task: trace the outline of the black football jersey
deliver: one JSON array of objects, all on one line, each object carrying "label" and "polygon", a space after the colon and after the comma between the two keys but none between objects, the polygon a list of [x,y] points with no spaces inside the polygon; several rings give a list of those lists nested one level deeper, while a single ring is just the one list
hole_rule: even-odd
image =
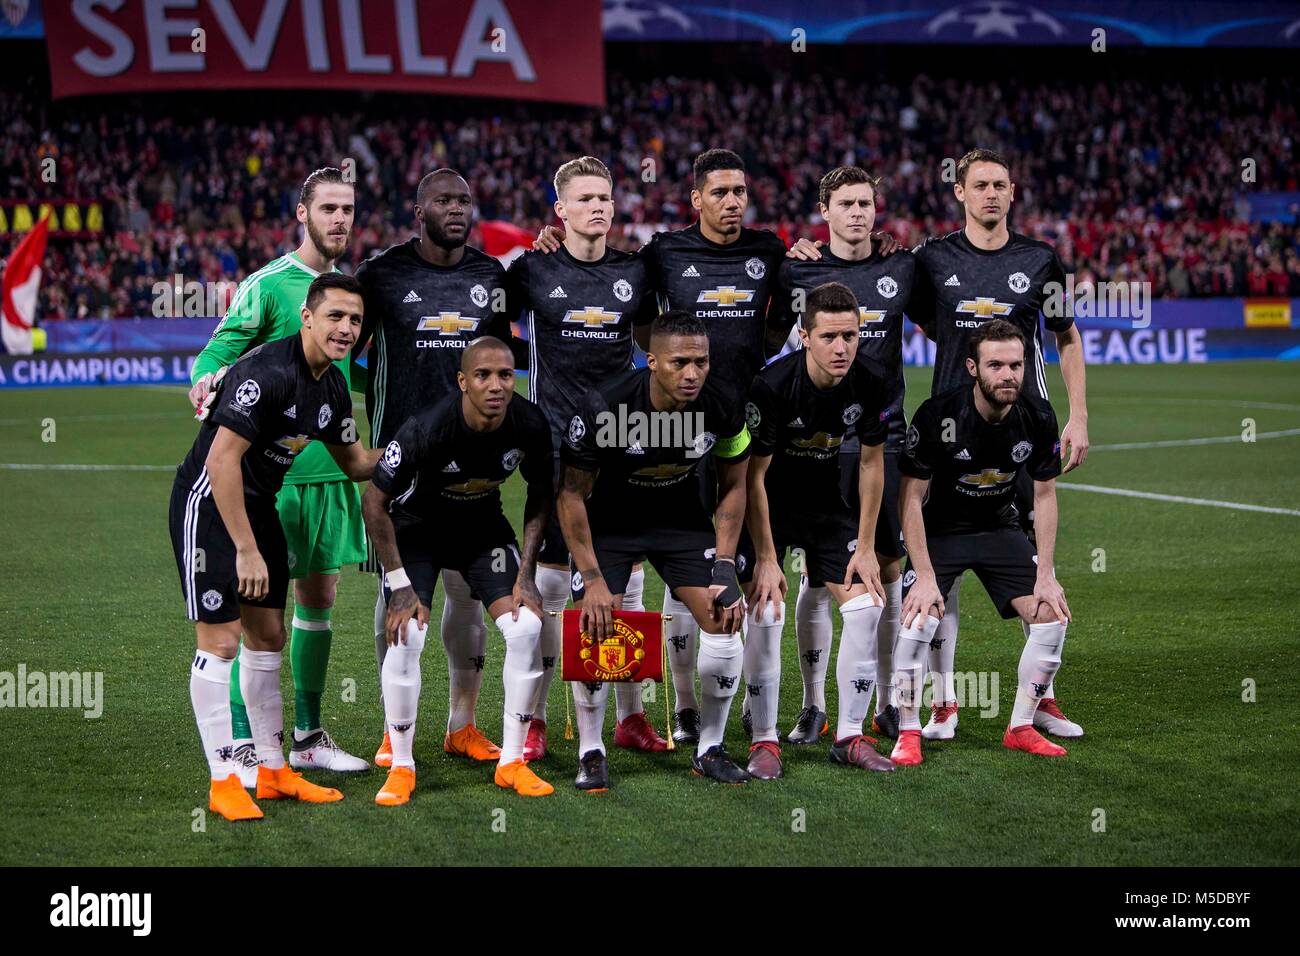
[{"label": "black football jersey", "polygon": [[371,478],[378,488],[392,497],[389,509],[396,523],[413,520],[432,521],[450,525],[502,514],[499,486],[518,470],[528,484],[553,488],[554,464],[549,429],[539,407],[518,394],[510,399],[500,425],[489,433],[470,430],[463,413],[463,396],[457,393],[409,417],[386,446]]},{"label": "black football jersey", "polygon": [[855,261],[844,260],[834,255],[826,245],[821,248],[821,260],[784,259],[778,271],[778,283],[769,314],[769,324],[787,334],[795,322],[803,320],[796,293],[801,290],[804,294],[825,283],[838,281],[851,289],[859,303],[860,325],[856,361],[869,371],[889,383],[896,413],[890,417],[891,447],[900,444],[906,427],[903,413],[904,383],[902,360],[903,317],[912,310],[910,304],[917,260],[910,252],[899,251],[885,258],[875,252],[866,259]]},{"label": "black football jersey", "polygon": [[651,321],[657,312],[656,299],[647,277],[644,260],[638,255],[608,248],[603,258],[589,263],[576,258],[563,246],[555,253],[526,252],[511,263],[507,276],[512,302],[519,301],[528,327],[529,351],[529,395],[542,409],[550,423],[556,448],[587,390],[633,366],[633,326]]},{"label": "black football jersey", "polygon": [[856,362],[837,386],[823,390],[814,384],[807,370],[807,354],[800,349],[769,364],[754,380],[745,414],[755,456],[773,456],[764,479],[773,508],[817,511],[826,508],[829,501],[841,502],[839,452],[844,439],[852,435],[869,447],[885,442],[891,418],[896,415],[891,387]]},{"label": "black football jersey", "polygon": [[650,520],[660,527],[697,526],[703,507],[696,470],[710,453],[726,461],[742,460],[749,455],[749,436],[745,425],[743,405],[727,401],[721,391],[707,378],[698,398],[678,413],[655,412],[650,400],[650,369],[632,369],[588,391],[579,410],[569,422],[560,452],[563,464],[598,473],[588,504],[588,515],[594,527],[638,529]]},{"label": "black football jersey", "polygon": [[[1056,283],[1063,290],[1066,276],[1060,259],[1051,245],[1012,231],[1006,245],[994,251],[981,250],[970,242],[962,229],[944,236],[928,239],[914,250],[918,264],[910,318],[926,329],[937,344],[932,395],[973,383],[965,365],[970,331],[995,317],[1010,321],[1020,329],[1026,340],[1025,393],[1044,401],[1048,399],[1039,317],[1048,293],[1047,283]],[[1062,331],[1074,324],[1067,308],[1066,315],[1045,317],[1048,330]]]},{"label": "black football jersey", "polygon": [[698,222],[681,230],[656,233],[641,251],[660,297],[661,311],[676,307],[694,312],[708,327],[710,342],[710,380],[720,387],[733,403],[743,405],[754,376],[764,365],[765,324],[769,301],[775,289],[777,271],[786,253],[785,245],[772,231],[743,228],[737,240],[724,246],[704,238]]},{"label": "black football jersey", "polygon": [[250,349],[229,369],[220,384],[207,419],[202,423],[188,455],[177,470],[177,480],[192,486],[206,470],[206,459],[219,427],[226,427],[252,443],[241,462],[246,499],[273,502],[294,459],[313,439],[340,446],[358,441],[347,380],[333,363],[319,379],[314,377],[303,352],[301,336],[297,334]]},{"label": "black football jersey", "polygon": [[418,238],[385,249],[362,263],[355,274],[363,287],[365,308],[362,334],[355,350],[357,354],[372,337],[374,343],[368,360],[367,407],[371,425],[371,447],[386,445],[408,417],[450,395],[461,395],[456,380],[464,348],[477,336],[492,335],[511,345],[511,306],[505,291],[505,271],[496,259],[468,245],[458,265],[445,268],[430,263],[418,254]]},{"label": "black football jersey", "polygon": [[1017,472],[1024,468],[1034,480],[1047,481],[1061,474],[1059,431],[1051,405],[1023,393],[1000,423],[987,422],[975,407],[972,385],[965,385],[924,400],[911,421],[898,467],[903,474],[931,481],[923,510],[927,535],[933,536],[1019,527],[1019,517],[1014,502]]}]

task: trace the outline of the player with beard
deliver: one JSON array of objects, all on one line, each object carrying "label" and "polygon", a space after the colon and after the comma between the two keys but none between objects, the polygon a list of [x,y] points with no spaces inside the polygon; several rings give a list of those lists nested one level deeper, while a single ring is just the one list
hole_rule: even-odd
[{"label": "player with beard", "polygon": [[[356,271],[366,299],[365,320],[356,353],[371,343],[366,391],[372,447],[386,447],[409,416],[458,393],[457,375],[465,348],[480,336],[490,335],[517,348],[516,363],[527,362],[522,343],[512,338],[503,266],[494,258],[466,244],[473,222],[473,200],[468,183],[456,170],[441,168],[424,175],[415,193],[414,214],[418,235],[368,258]],[[483,617],[484,609],[458,571],[448,568],[442,574],[444,601],[440,631],[447,658],[449,678],[449,710],[443,745],[445,752],[481,761],[496,760],[500,750],[477,727],[475,715],[482,679],[488,634]],[[376,654],[381,675],[389,644],[385,635],[386,612],[381,578],[374,623]],[[391,741],[387,729],[374,761],[380,766],[392,766]],[[373,559],[367,568],[383,571]]]},{"label": "player with beard", "polygon": [[[885,601],[876,554],[876,531],[884,484],[884,444],[895,409],[896,386],[856,362],[862,323],[860,304],[847,285],[832,281],[809,291],[799,333],[803,347],[771,363],[755,378],[746,415],[753,442],[747,493],[747,524],[753,544],[753,616],[745,639],[744,668],[753,729],[749,773],[767,779],[782,775],[776,724],[780,689],[782,617],[784,606],[786,579],[782,566],[786,550],[795,546],[804,552],[808,581],[832,594],[844,620],[836,673],[839,694],[837,727],[830,755],[832,762],[878,771],[892,771],[893,765],[873,749],[874,740],[862,734],[877,675],[877,633]],[[850,435],[858,439],[859,500],[851,504],[841,487],[840,448]],[[814,741],[821,726],[808,727]]]},{"label": "player with beard", "polygon": [[291,570],[282,519],[274,502],[297,458],[319,444],[352,481],[365,479],[375,467],[379,452],[365,452],[358,441],[347,382],[336,363],[347,359],[361,325],[363,304],[358,283],[350,276],[326,273],[312,280],[305,295],[298,333],[259,345],[234,362],[204,405],[205,417],[187,457],[177,470],[168,518],[189,619],[195,621],[197,648],[190,668],[190,696],[211,773],[209,808],[229,820],[259,819],[263,814],[244,789],[235,768],[231,715],[232,668],[242,633],[246,644],[239,678],[259,761],[255,766],[256,797],[322,803],[342,800],[339,790],[312,784],[284,763],[281,682],[285,600]]},{"label": "player with beard", "polygon": [[[472,595],[486,605],[505,640],[503,735],[494,778],[497,785],[531,798],[550,795],[554,789],[535,775],[523,759],[524,741],[541,682],[541,604],[534,578],[536,555],[554,496],[551,442],[546,420],[535,404],[514,394],[514,362],[511,350],[501,340],[485,335],[462,350],[457,392],[409,417],[385,447],[363,501],[370,537],[385,569],[386,639],[391,643],[382,670],[384,710],[393,752],[392,768],[375,801],[388,807],[405,804],[416,786],[413,741],[421,681],[419,664],[433,591],[440,573],[452,567],[466,580]],[[499,486],[518,470],[527,483],[522,550],[503,511]]]},{"label": "player with beard", "polygon": [[[954,194],[964,210],[965,228],[942,237],[929,239],[914,250],[918,267],[909,317],[936,343],[932,396],[965,383],[967,347],[970,334],[992,318],[1003,318],[1018,327],[1027,345],[1024,391],[1037,399],[1048,401],[1040,332],[1040,311],[1048,329],[1054,333],[1070,407],[1070,418],[1061,436],[1069,457],[1063,468],[1066,473],[1084,461],[1089,448],[1083,344],[1065,296],[1065,272],[1052,246],[1008,229],[1008,217],[1016,192],[1006,159],[992,150],[974,149],[957,162]],[[957,723],[954,664],[958,625],[959,576],[945,598],[947,611],[933,642],[930,664],[933,690],[932,714],[925,728],[926,739],[952,739]],[[1059,737],[1079,737],[1083,727],[1064,717],[1052,686],[1035,713],[1035,726]],[[1033,491],[1029,477],[1022,476],[1016,490],[1015,505],[1023,532],[1034,534]],[[814,245],[801,239],[794,250],[797,255],[816,257]]]},{"label": "player with beard", "polygon": [[[1042,756],[1063,757],[1067,750],[1039,735],[1033,717],[1059,669],[1070,612],[1053,566],[1058,520],[1055,480],[1061,472],[1061,444],[1051,404],[1022,392],[1026,370],[1024,338],[1014,324],[995,318],[972,331],[968,338],[968,384],[939,393],[921,404],[909,428],[900,465],[902,522],[908,552],[899,638],[895,651],[895,679],[901,730],[891,758],[896,764],[911,765],[922,763],[919,713],[925,664],[932,638],[945,612],[944,594],[966,570],[974,571],[1004,619],[1020,617],[1027,637],[1018,667],[1018,690],[1003,746]],[[1035,541],[1022,532],[1015,502],[1017,477],[1024,472],[1032,483],[1035,520]]]},{"label": "player with beard", "polygon": [[[736,554],[744,517],[746,463],[750,445],[743,412],[709,384],[710,342],[703,322],[684,310],[669,310],[652,322],[646,368],[625,371],[589,391],[568,427],[562,448],[563,478],[556,506],[576,570],[573,579],[574,600],[581,605],[583,629],[600,642],[610,630],[613,610],[620,608],[634,560],[646,558],[707,630],[702,635],[699,666],[704,698],[693,772],[724,783],[746,783],[751,777],[723,749],[724,726],[740,673],[741,642],[736,632],[744,617]],[[598,791],[608,788],[608,767],[594,713],[579,709],[579,790]],[[718,504],[716,510],[704,508],[695,474],[710,451],[718,460]]]},{"label": "player with beard", "polygon": [[[584,156],[562,164],[554,175],[555,211],[565,226],[563,243],[555,253],[527,252],[513,261],[508,272],[511,304],[520,303],[528,325],[530,398],[539,405],[551,424],[558,477],[561,440],[587,391],[633,366],[633,328],[653,321],[657,306],[643,257],[609,248],[606,241],[614,213],[612,176],[599,158]],[[615,683],[617,718],[614,746],[655,753],[667,749],[667,742],[659,737],[643,708],[639,683]],[[546,612],[562,612],[570,597],[570,557],[558,520],[551,520],[539,557],[538,584]],[[562,619],[558,613],[543,616],[542,648],[544,675],[541,694],[529,732],[524,757],[531,761],[545,756],[547,747],[547,701],[561,647]],[[594,710],[599,727],[603,725],[609,687],[593,694],[584,683],[571,685],[580,714]],[[623,608],[643,611],[644,569],[637,563],[628,582]]]},{"label": "player with beard", "polygon": [[[816,260],[786,259],[778,270],[778,291],[773,298],[768,326],[776,341],[783,341],[805,312],[802,303],[811,290],[826,282],[840,282],[851,290],[859,305],[859,341],[854,362],[866,373],[889,383],[891,394],[889,426],[883,454],[884,482],[879,516],[875,521],[874,547],[886,600],[877,635],[873,729],[892,740],[897,734],[897,710],[892,703],[892,651],[897,633],[901,597],[900,562],[903,554],[897,504],[898,461],[906,426],[903,410],[902,335],[904,314],[909,312],[916,259],[906,250],[886,256],[872,240],[879,181],[857,166],[843,166],[826,173],[819,185],[819,210],[830,228],[830,241]],[[785,740],[794,744],[813,744],[829,727],[825,697],[825,683],[832,635],[831,592],[803,574],[796,604],[796,631],[803,684],[803,709]],[[848,434],[839,448],[847,501],[853,501],[860,464],[859,444],[855,435]]]},{"label": "player with beard", "polygon": [[[332,640],[332,613],[341,567],[365,558],[365,542],[359,492],[319,441],[308,446],[294,460],[276,502],[288,545],[289,573],[295,584],[290,653],[295,696],[291,766],[350,772],[366,770],[368,763],[342,750],[322,727],[321,706]],[[336,167],[318,169],[305,179],[295,214],[307,232],[297,249],[268,263],[241,282],[223,319],[193,364],[190,400],[201,420],[208,414],[225,370],[252,348],[298,334],[307,288],[317,276],[336,271],[335,264],[348,247],[355,211],[355,191]],[[230,681],[235,763],[244,786],[254,787],[257,777],[257,758],[246,708],[240,692],[239,660],[237,656]],[[334,362],[350,386],[350,359],[346,356]]]}]

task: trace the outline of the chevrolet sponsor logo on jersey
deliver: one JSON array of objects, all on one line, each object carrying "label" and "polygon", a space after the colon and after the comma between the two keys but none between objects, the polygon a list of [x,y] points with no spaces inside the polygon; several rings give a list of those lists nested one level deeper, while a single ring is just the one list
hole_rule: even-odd
[{"label": "chevrolet sponsor logo on jersey", "polygon": [[429,315],[421,317],[416,328],[416,332],[437,332],[439,336],[456,337],[451,341],[443,341],[439,339],[416,339],[415,344],[417,348],[459,347],[463,348],[466,343],[461,337],[463,333],[475,331],[482,320],[476,317],[464,316],[458,312],[440,312],[437,316]]},{"label": "chevrolet sponsor logo on jersey", "polygon": [[604,326],[617,325],[621,319],[623,313],[607,311],[592,305],[581,309],[572,309],[567,311],[562,320],[565,323],[582,326],[578,329],[563,328],[562,335],[569,337],[584,338],[615,339],[620,336],[617,330],[605,330]]},{"label": "chevrolet sponsor logo on jersey", "polygon": [[443,486],[443,493],[450,493],[453,497],[469,498],[480,497],[489,493],[503,483],[505,479],[472,478],[462,483]]},{"label": "chevrolet sponsor logo on jersey", "polygon": [[967,474],[960,477],[959,482],[981,488],[996,486],[1008,483],[1015,477],[1015,473],[1006,473],[994,468],[987,468],[978,473]]},{"label": "chevrolet sponsor logo on jersey", "polygon": [[[307,435],[299,434],[292,436],[285,436],[276,441],[275,446],[265,449],[265,455],[278,463],[287,465],[292,463],[294,457],[308,445],[311,440]],[[281,450],[283,454],[277,453],[277,449]]]},{"label": "chevrolet sponsor logo on jersey", "polygon": [[843,440],[843,436],[819,431],[808,438],[791,438],[791,447],[787,449],[787,454],[795,456],[804,456],[824,458],[829,457],[837,452]]},{"label": "chevrolet sponsor logo on jersey", "polygon": [[734,286],[724,285],[712,289],[702,290],[699,294],[696,304],[714,304],[724,307],[729,308],[738,303],[747,303],[752,301],[754,296],[754,290],[738,289]]},{"label": "chevrolet sponsor logo on jersey", "polygon": [[671,484],[679,480],[691,470],[693,463],[678,463],[668,462],[639,469],[631,473],[629,481],[634,484],[657,486]]},{"label": "chevrolet sponsor logo on jersey", "polygon": [[1013,305],[995,300],[993,297],[981,297],[970,300],[961,300],[956,308],[956,313],[973,315],[977,317],[978,321],[963,320],[958,319],[955,324],[960,328],[977,328],[984,320],[996,317],[1009,316],[1013,310]]},{"label": "chevrolet sponsor logo on jersey", "polygon": [[888,316],[887,310],[873,310],[863,307],[859,307],[859,338],[881,338],[886,336],[888,330],[880,328],[871,327],[884,322]]}]

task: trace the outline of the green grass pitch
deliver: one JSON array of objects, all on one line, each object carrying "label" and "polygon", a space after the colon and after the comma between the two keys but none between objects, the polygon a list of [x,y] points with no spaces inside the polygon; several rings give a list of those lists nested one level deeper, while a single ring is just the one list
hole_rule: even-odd
[{"label": "green grass pitch", "polygon": [[[0,864],[717,864],[1038,864],[1153,865],[1295,864],[1300,857],[1294,795],[1300,701],[1296,609],[1300,516],[1062,490],[1057,568],[1074,613],[1057,690],[1067,712],[1087,729],[1065,760],[1041,760],[1001,748],[1022,637],[1018,625],[998,620],[974,578],[966,581],[957,670],[999,673],[998,716],[964,708],[957,741],[927,745],[925,764],[883,777],[831,766],[824,745],[786,749],[787,778],[728,790],[689,775],[687,754],[644,755],[611,750],[612,791],[584,796],[572,788],[577,742],[564,740],[562,684],[551,690],[552,753],[537,769],[558,788],[550,799],[525,800],[492,785],[490,767],[449,758],[440,747],[446,704],[446,666],[438,640],[429,640],[416,753],[420,785],[410,806],[393,811],[372,803],[382,772],[331,779],[347,798],[329,806],[264,803],[265,821],[233,826],[211,814],[196,833],[196,808],[206,808],[206,776],[186,689],[194,632],[186,621],[165,523],[172,473],[195,431],[180,388],[114,388],[0,392],[0,462],[27,465],[167,466],[167,471],[0,469],[1,671],[103,671],[105,700],[98,720],[67,709],[0,709]],[[1091,438],[1096,446],[1239,435],[1253,423],[1258,440],[1096,450],[1070,482],[1300,511],[1300,435],[1267,436],[1300,428],[1300,369],[1293,363],[1232,363],[1203,366],[1090,368]],[[326,727],[344,747],[370,758],[382,732],[371,631],[374,579],[348,568],[341,582],[325,712]],[[500,636],[493,633],[479,721],[493,737],[500,734]],[[800,684],[792,622],[785,634],[781,728],[787,730],[800,705]],[[929,370],[909,370],[909,411],[928,392]],[[521,483],[507,485],[508,514],[519,522]],[[727,744],[744,753],[736,699]],[[645,604],[658,608],[663,586],[649,573]],[[664,730],[663,688],[648,710]],[[1064,390],[1054,367],[1052,387],[1064,420]],[[341,699],[348,680],[355,681],[355,703]],[[293,699],[285,663],[286,711]],[[827,691],[834,711],[834,662]]]}]

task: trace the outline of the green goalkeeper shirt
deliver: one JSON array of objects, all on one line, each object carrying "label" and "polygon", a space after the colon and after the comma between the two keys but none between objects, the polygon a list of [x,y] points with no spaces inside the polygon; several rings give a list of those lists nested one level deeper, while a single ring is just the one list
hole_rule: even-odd
[{"label": "green goalkeeper shirt", "polygon": [[[298,334],[301,328],[301,312],[310,283],[318,274],[291,252],[272,261],[240,283],[223,319],[194,363],[191,376],[193,383],[206,374],[232,364],[247,351],[262,344]],[[314,441],[297,456],[285,479],[286,484],[306,484],[348,480],[323,444]],[[335,363],[350,386],[350,356]]]}]

